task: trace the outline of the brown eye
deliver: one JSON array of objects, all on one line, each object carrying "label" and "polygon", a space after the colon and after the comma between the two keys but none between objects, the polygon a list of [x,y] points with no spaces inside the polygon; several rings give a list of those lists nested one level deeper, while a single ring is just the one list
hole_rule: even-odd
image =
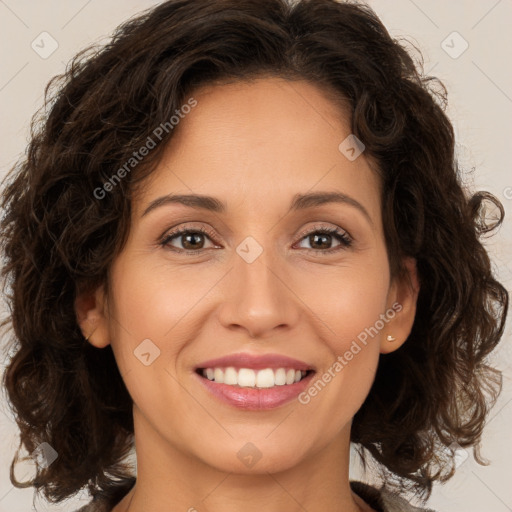
[{"label": "brown eye", "polygon": [[[302,241],[307,240],[310,245],[310,248],[304,247],[306,250],[318,252],[334,252],[351,246],[352,240],[345,231],[338,228],[324,228],[320,229],[316,229],[305,234],[301,240]],[[333,241],[338,241],[338,245],[333,247],[332,246]]]},{"label": "brown eye", "polygon": [[333,236],[329,234],[312,234],[314,235],[309,235],[308,239],[310,244],[313,249],[329,249],[333,240]]},{"label": "brown eye", "polygon": [[204,235],[197,233],[191,233],[187,234],[181,235],[183,249],[192,249],[203,248],[204,244]]},{"label": "brown eye", "polygon": [[[197,229],[180,229],[170,233],[165,236],[160,243],[160,245],[179,252],[182,251],[199,252],[203,249],[208,248],[204,246],[207,238],[211,243],[211,237],[205,230],[196,228]],[[178,241],[178,246],[174,245],[174,241]]]}]

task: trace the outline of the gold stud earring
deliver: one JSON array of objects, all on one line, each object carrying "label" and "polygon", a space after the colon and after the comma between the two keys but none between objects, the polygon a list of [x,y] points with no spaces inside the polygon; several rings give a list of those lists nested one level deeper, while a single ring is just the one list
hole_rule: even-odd
[{"label": "gold stud earring", "polygon": [[388,342],[392,342],[396,341],[396,338],[391,335],[387,335],[387,338],[386,338]]}]

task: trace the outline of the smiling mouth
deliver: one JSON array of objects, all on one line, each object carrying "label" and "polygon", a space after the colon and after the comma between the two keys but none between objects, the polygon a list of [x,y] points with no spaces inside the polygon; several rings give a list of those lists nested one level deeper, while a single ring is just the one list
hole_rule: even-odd
[{"label": "smiling mouth", "polygon": [[257,370],[249,368],[221,367],[214,367],[212,368],[198,368],[196,371],[200,376],[212,382],[240,388],[249,388],[264,389],[273,388],[281,386],[289,386],[299,382],[314,372],[312,369],[307,371],[290,368],[266,368]]}]

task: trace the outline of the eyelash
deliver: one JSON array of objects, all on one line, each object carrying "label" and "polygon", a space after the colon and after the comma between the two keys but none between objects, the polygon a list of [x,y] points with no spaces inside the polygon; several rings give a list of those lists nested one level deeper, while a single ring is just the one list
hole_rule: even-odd
[{"label": "eyelash", "polygon": [[[308,252],[318,253],[331,254],[340,250],[346,249],[352,246],[353,241],[346,231],[339,228],[329,228],[324,226],[320,227],[316,226],[313,228],[300,234],[299,243],[308,236],[315,234],[333,235],[341,244],[337,246],[326,250],[318,249],[302,249]],[[195,251],[176,248],[168,245],[170,241],[183,235],[188,234],[196,234],[200,233],[209,237],[215,244],[215,236],[213,232],[202,227],[196,228],[190,228],[184,227],[176,230],[163,236],[158,245],[179,253],[183,253],[189,255],[196,255],[207,249],[200,249]]]}]

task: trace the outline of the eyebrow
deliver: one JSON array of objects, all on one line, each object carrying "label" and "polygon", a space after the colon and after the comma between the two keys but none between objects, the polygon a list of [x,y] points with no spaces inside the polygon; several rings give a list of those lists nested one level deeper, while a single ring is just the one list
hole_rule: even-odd
[{"label": "eyebrow", "polygon": [[[363,205],[353,198],[340,192],[313,192],[304,194],[297,194],[293,196],[288,212],[303,210],[318,207],[331,203],[345,204],[353,207],[357,209],[364,215],[372,226],[373,222],[367,210]],[[171,204],[181,204],[192,208],[201,209],[218,213],[224,213],[228,210],[225,203],[214,197],[205,195],[193,194],[170,194],[160,197],[152,201],[143,212],[141,218],[157,208]]]}]

